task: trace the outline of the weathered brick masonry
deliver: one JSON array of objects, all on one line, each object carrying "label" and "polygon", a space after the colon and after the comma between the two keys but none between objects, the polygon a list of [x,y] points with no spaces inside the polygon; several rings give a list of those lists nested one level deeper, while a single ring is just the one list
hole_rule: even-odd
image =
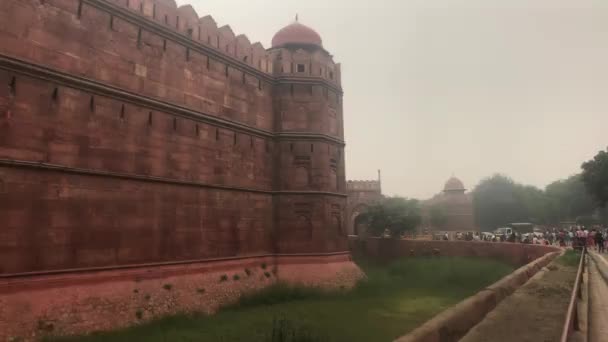
[{"label": "weathered brick masonry", "polygon": [[[346,204],[341,77],[339,64],[335,64],[315,31],[295,22],[277,33],[270,49],[233,33],[229,26],[218,27],[211,16],[199,18],[191,6],[176,7],[174,0],[1,0],[0,5],[0,328],[0,339],[12,335],[38,336],[36,321],[52,321],[58,332],[71,333],[125,325],[136,319],[132,312],[142,305],[130,292],[143,281],[153,296],[167,297],[159,284],[171,277],[178,302],[172,308],[147,315],[143,319],[177,311],[210,310],[234,298],[242,291],[264,285],[266,277],[257,273],[256,280],[221,286],[212,285],[223,272],[244,272],[239,258],[254,258],[256,265],[268,258],[285,280],[338,286],[355,281],[362,275],[348,256],[347,247],[344,214]],[[190,306],[196,283],[205,280],[207,287],[230,292]],[[167,275],[152,270],[169,265],[188,272]],[[297,263],[280,259],[297,253]],[[155,280],[140,280],[151,271]],[[88,303],[106,302],[92,309]],[[213,265],[213,271],[196,265]],[[129,317],[109,321],[108,317]]]}]

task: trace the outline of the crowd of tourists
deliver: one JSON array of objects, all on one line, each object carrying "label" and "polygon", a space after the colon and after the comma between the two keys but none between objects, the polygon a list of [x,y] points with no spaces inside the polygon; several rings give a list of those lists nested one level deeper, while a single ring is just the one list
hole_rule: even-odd
[{"label": "crowd of tourists", "polygon": [[[577,226],[564,229],[553,228],[547,229],[543,232],[521,233],[514,231],[510,234],[496,234],[481,232],[456,232],[453,237],[455,240],[470,241],[503,242],[562,246],[563,247],[571,247],[575,248],[580,247],[592,248],[601,253],[605,253],[608,248],[608,228],[597,226],[589,229],[585,227]],[[450,240],[449,234],[445,233],[442,237],[443,240]]]}]

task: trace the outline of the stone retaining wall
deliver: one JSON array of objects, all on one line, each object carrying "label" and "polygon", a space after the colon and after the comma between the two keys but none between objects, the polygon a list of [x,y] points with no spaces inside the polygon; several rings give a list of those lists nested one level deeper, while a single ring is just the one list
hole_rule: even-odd
[{"label": "stone retaining wall", "polygon": [[327,287],[352,287],[365,274],[352,262],[349,253],[338,253],[329,255],[295,255],[261,256],[159,266],[145,266],[111,270],[89,271],[5,278],[0,278],[0,341],[10,340],[18,337],[27,340],[35,340],[47,335],[81,334],[95,331],[116,329],[137,324],[168,315],[191,312],[215,313],[220,306],[236,301],[242,293],[258,290],[280,281]]},{"label": "stone retaining wall", "polygon": [[[410,333],[397,339],[396,342],[453,342],[457,341],[461,338],[473,327],[478,323],[505,298],[510,295],[518,288],[526,282],[543,267],[550,263],[560,252],[554,251],[547,254],[518,269],[514,272],[456,305],[444,311]],[[545,249],[540,246],[531,248],[539,248],[539,252]]]}]

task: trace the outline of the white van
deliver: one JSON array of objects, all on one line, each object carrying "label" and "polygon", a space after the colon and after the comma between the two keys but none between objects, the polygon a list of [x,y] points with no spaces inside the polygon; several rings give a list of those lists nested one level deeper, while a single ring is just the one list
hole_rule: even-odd
[{"label": "white van", "polygon": [[513,232],[512,228],[508,227],[500,227],[502,228],[497,228],[494,233],[495,233],[496,236],[505,236],[507,239]]}]

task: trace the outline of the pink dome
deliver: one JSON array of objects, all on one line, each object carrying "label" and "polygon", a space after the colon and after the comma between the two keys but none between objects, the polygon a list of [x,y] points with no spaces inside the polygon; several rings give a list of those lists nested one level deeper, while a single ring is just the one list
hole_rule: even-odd
[{"label": "pink dome", "polygon": [[295,44],[314,45],[322,47],[322,40],[319,34],[311,28],[296,21],[278,31],[274,36],[272,40],[272,48],[280,47],[289,44]]}]

